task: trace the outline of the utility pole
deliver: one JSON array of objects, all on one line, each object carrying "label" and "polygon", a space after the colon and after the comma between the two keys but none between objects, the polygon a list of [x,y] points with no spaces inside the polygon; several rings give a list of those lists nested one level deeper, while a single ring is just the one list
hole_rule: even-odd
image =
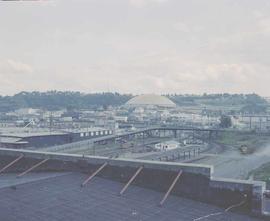
[{"label": "utility pole", "polygon": [[52,112],[50,112],[49,122],[49,126],[50,134],[52,132],[53,120],[52,116]]}]

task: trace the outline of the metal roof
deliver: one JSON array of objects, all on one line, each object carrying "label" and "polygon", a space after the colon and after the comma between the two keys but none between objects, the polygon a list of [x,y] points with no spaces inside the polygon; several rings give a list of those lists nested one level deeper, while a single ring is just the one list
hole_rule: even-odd
[{"label": "metal roof", "polygon": [[126,103],[127,105],[136,106],[140,106],[151,105],[155,106],[170,107],[174,107],[177,105],[168,98],[167,97],[153,94],[146,94],[144,95],[140,95],[135,97],[131,99]]},{"label": "metal roof", "polygon": [[1,143],[10,144],[28,144],[28,142],[26,141],[21,141],[21,138],[13,137],[0,137],[0,141]]},{"label": "metal roof", "polygon": [[[10,186],[4,185],[1,186],[2,178],[0,181],[0,220],[41,221],[57,221],[61,220],[66,221],[70,220],[87,221],[91,220],[96,221],[102,221],[106,220],[115,221],[126,221],[130,220],[145,221],[191,221],[211,213],[223,212],[223,210],[214,206],[183,198],[171,196],[163,207],[158,206],[158,203],[163,196],[163,194],[155,191],[131,185],[126,193],[122,197],[117,194],[122,188],[124,184],[113,181],[96,177],[85,187],[81,189],[80,185],[86,175],[79,173],[73,173],[49,176],[48,174],[38,173],[36,174],[30,174],[26,177],[22,178],[24,182],[17,184],[12,181]],[[245,215],[240,215],[228,212],[217,216],[213,216],[203,219],[205,221],[223,220],[246,221],[258,221],[261,219],[252,218]],[[10,174],[8,175],[2,175],[8,180],[13,180],[14,175]]]}]

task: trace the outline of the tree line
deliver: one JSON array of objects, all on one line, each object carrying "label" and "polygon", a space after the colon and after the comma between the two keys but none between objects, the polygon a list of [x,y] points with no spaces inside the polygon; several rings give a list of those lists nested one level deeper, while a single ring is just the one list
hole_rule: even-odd
[{"label": "tree line", "polygon": [[10,111],[21,108],[37,108],[51,110],[56,110],[65,108],[70,109],[83,109],[104,106],[116,106],[121,105],[128,101],[133,95],[114,93],[98,93],[86,94],[78,92],[64,91],[58,91],[38,92],[34,92],[21,92],[12,96],[0,96],[0,111],[5,112]]},{"label": "tree line", "polygon": [[[135,95],[129,94],[125,94],[105,92],[103,93],[90,93],[88,94],[79,92],[67,91],[55,91],[41,92],[36,91],[32,92],[21,92],[12,96],[0,96],[0,112],[6,112],[21,108],[37,108],[50,110],[54,110],[66,108],[84,109],[96,107],[119,106],[124,104]],[[179,105],[197,105],[198,103],[208,105],[242,105],[243,112],[252,113],[265,112],[267,108],[268,104],[265,99],[255,94],[226,94],[205,94],[201,95],[177,94],[166,94],[166,96]]]}]

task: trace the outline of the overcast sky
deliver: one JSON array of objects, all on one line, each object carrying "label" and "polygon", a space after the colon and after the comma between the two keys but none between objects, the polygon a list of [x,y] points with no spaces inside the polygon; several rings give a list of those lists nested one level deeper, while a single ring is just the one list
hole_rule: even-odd
[{"label": "overcast sky", "polygon": [[0,94],[5,95],[25,91],[69,90],[87,92],[115,91],[125,93],[217,93],[221,92],[240,93],[250,93],[254,92],[266,96],[270,96],[270,0],[265,0],[54,0],[39,2],[0,2]]}]

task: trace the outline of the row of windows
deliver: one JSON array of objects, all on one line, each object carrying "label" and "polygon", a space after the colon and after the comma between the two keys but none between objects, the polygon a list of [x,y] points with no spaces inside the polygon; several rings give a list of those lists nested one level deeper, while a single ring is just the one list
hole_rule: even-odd
[{"label": "row of windows", "polygon": [[108,131],[103,131],[89,132],[84,132],[80,133],[80,137],[96,136],[107,135],[111,135],[112,133],[112,131],[110,130]]}]

